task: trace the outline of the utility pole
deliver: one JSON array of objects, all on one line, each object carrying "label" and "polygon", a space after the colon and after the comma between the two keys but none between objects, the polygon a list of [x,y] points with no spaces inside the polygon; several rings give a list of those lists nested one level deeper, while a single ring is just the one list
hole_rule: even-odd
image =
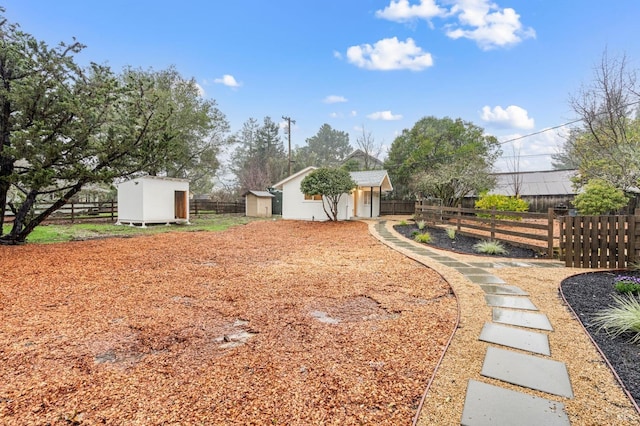
[{"label": "utility pole", "polygon": [[282,116],[283,119],[287,121],[287,126],[285,130],[285,131],[288,136],[288,175],[291,176],[292,174],[292,161],[293,163],[291,156],[291,123],[296,124],[296,121],[287,116]]}]

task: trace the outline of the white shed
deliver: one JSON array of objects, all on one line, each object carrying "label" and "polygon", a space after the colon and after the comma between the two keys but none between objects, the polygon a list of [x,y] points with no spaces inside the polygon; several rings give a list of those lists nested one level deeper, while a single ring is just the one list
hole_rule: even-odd
[{"label": "white shed", "polygon": [[116,224],[120,225],[126,223],[130,225],[139,224],[144,228],[146,224],[159,223],[189,223],[189,180],[151,176],[144,176],[117,184],[118,196],[118,220]]}]

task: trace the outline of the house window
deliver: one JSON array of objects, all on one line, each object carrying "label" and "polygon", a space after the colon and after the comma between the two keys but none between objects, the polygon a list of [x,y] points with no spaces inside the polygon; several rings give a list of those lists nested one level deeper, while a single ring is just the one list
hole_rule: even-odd
[{"label": "house window", "polygon": [[322,195],[319,194],[315,195],[304,194],[304,200],[309,201],[322,201]]},{"label": "house window", "polygon": [[364,206],[365,205],[370,205],[371,201],[371,192],[367,191],[363,193]]}]

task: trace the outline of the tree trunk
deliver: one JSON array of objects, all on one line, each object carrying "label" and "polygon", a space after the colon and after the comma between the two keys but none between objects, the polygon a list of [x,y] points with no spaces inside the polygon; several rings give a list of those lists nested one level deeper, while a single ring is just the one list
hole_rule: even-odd
[{"label": "tree trunk", "polygon": [[41,193],[35,190],[30,191],[27,196],[25,201],[17,212],[13,224],[11,232],[6,235],[0,236],[0,244],[14,245],[24,243],[28,235],[54,212],[63,206],[76,194],[80,191],[86,182],[81,180],[68,190],[62,197],[57,200],[47,209],[29,221],[28,216],[35,206],[36,197]]}]

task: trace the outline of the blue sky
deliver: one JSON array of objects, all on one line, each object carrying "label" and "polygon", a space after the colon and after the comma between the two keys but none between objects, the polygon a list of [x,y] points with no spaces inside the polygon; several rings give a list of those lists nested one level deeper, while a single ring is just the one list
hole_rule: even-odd
[{"label": "blue sky", "polygon": [[[541,0],[200,0],[167,1],[163,0],[3,0],[8,20],[19,23],[23,30],[52,45],[75,37],[88,47],[77,57],[80,62],[106,63],[119,72],[124,66],[158,70],[174,65],[186,79],[193,77],[202,88],[205,97],[215,99],[236,132],[248,118],[281,120],[283,114],[297,120],[292,132],[292,144],[300,146],[325,123],[348,133],[353,147],[363,128],[379,143],[388,147],[403,129],[411,128],[422,116],[461,118],[470,121],[504,141],[540,131],[576,119],[567,101],[585,83],[589,83],[605,49],[612,55],[626,54],[632,68],[640,68],[640,38],[637,30],[640,2],[636,0],[591,0],[573,1]],[[504,144],[504,158],[496,164],[498,172],[513,170],[513,154],[519,152],[520,170],[550,170],[550,153],[556,152],[562,141],[562,130],[552,130]]]}]

